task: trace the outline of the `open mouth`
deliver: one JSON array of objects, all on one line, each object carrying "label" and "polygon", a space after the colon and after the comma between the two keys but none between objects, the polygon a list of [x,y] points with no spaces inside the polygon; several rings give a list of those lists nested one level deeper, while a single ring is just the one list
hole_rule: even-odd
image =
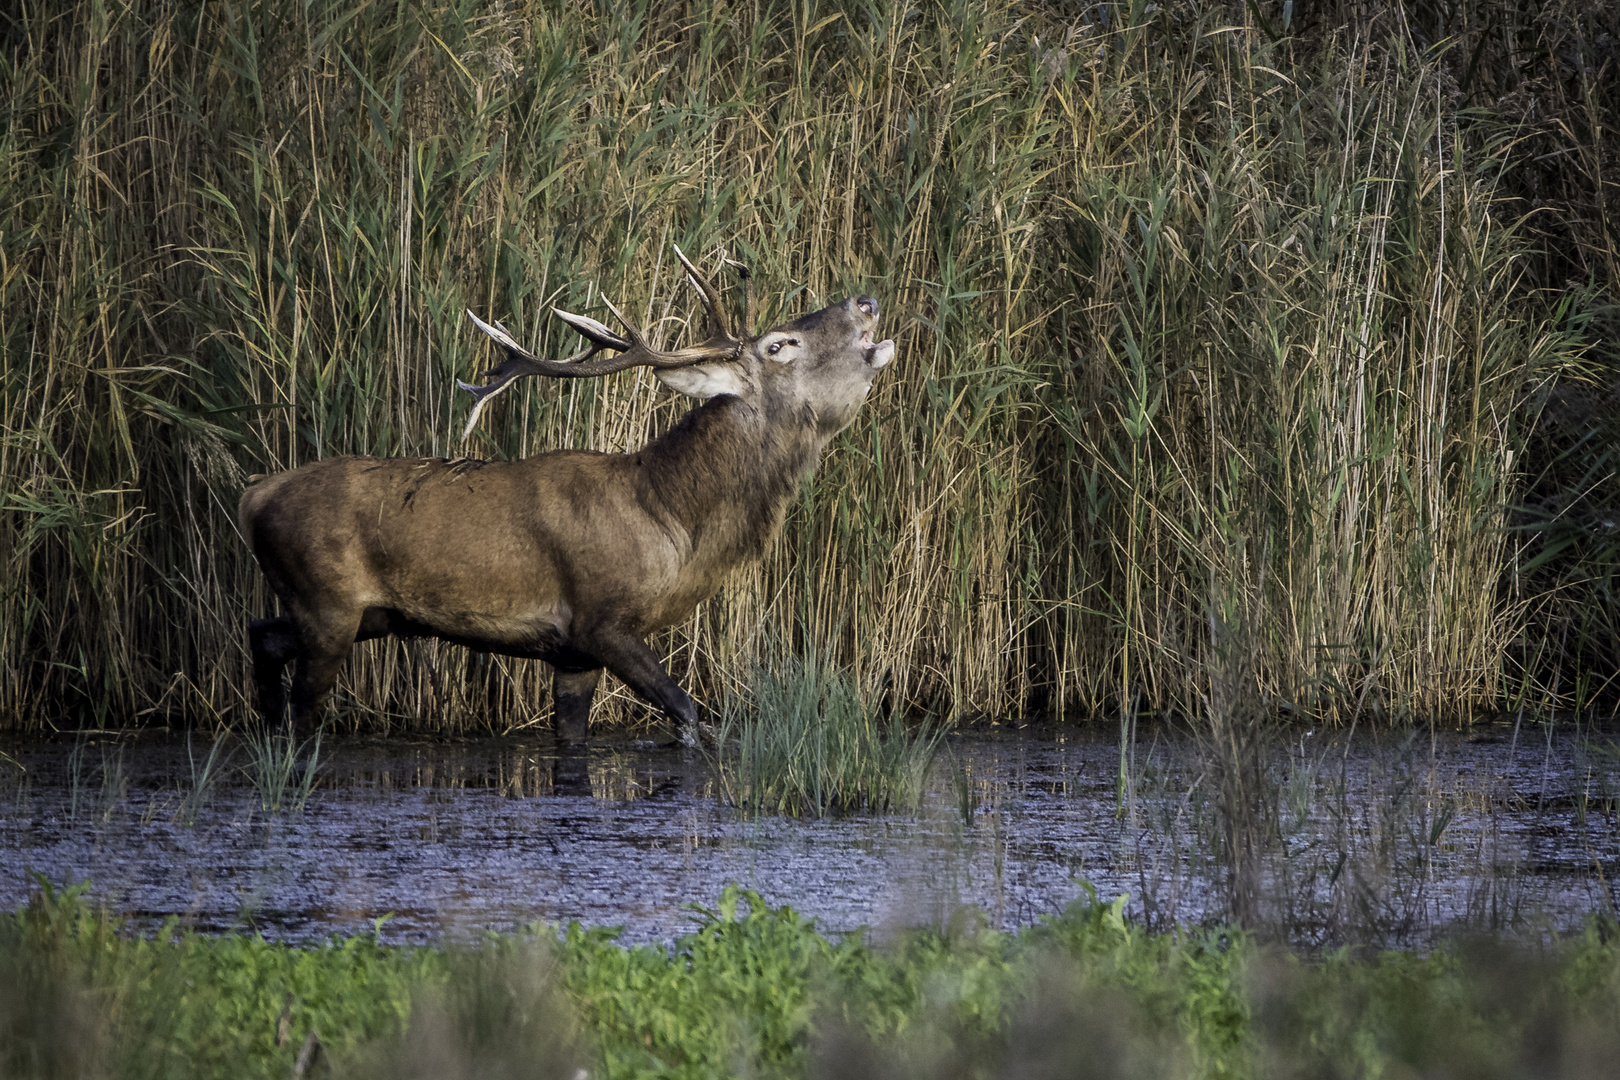
[{"label": "open mouth", "polygon": [[869,329],[860,335],[858,342],[865,354],[867,364],[874,369],[880,369],[892,361],[895,351],[895,343],[891,340],[884,340],[880,342],[873,342],[873,332]]}]

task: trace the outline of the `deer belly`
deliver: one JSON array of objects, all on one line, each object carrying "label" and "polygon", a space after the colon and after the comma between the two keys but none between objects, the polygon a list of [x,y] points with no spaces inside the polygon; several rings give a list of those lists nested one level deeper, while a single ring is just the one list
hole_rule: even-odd
[{"label": "deer belly", "polygon": [[526,658],[547,659],[566,651],[569,617],[566,609],[555,607],[498,615],[459,611],[436,611],[415,605],[369,607],[365,611],[357,641],[391,634],[404,638],[431,637],[481,651]]}]

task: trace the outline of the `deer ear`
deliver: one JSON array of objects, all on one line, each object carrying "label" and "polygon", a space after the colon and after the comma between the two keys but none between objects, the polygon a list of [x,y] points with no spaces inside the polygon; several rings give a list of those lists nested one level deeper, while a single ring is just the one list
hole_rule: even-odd
[{"label": "deer ear", "polygon": [[712,365],[703,364],[685,367],[661,369],[655,371],[656,376],[669,389],[703,400],[726,394],[742,396],[746,388],[739,365],[732,362]]}]

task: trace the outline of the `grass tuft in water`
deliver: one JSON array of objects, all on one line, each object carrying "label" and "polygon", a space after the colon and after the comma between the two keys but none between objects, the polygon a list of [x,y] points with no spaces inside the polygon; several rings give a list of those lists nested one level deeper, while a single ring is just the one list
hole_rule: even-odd
[{"label": "grass tuft in water", "polygon": [[948,760],[949,776],[957,810],[964,827],[971,828],[977,814],[980,802],[978,790],[966,760],[959,757],[948,746],[944,749]]},{"label": "grass tuft in water", "polygon": [[123,802],[127,794],[128,780],[124,767],[124,755],[122,746],[115,746],[110,753],[104,748],[101,754],[101,784],[95,814],[102,823],[110,821],[115,811]]},{"label": "grass tuft in water", "polygon": [[182,799],[179,811],[179,822],[187,828],[194,826],[212,790],[213,786],[228,765],[231,753],[224,750],[226,737],[223,733],[214,739],[200,767],[188,732],[187,743],[188,763],[190,768],[191,784]]},{"label": "grass tuft in water", "polygon": [[864,809],[877,812],[915,808],[919,803],[927,775],[941,744],[944,729],[927,724],[912,732],[898,719],[879,717],[866,708],[850,675],[815,655],[787,661],[779,671],[755,670],[751,703],[734,695],[727,700],[719,733],[720,773],[729,799],[754,811],[818,816]]},{"label": "grass tuft in water", "polygon": [[243,770],[259,795],[262,809],[269,814],[285,809],[302,811],[319,779],[321,731],[300,745],[293,736],[261,727],[251,732],[245,741],[249,760]]},{"label": "grass tuft in water", "polygon": [[81,736],[76,739],[67,761],[67,773],[69,793],[69,820],[76,822],[78,818],[79,808],[84,788],[86,768],[84,759],[85,739]]}]

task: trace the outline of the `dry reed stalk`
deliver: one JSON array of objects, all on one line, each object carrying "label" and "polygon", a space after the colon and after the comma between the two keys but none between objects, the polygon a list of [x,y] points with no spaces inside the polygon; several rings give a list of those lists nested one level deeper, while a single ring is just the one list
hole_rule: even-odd
[{"label": "dry reed stalk", "polygon": [[[545,311],[627,300],[674,342],[698,312],[658,262],[672,240],[712,263],[723,249],[755,264],[767,320],[859,287],[883,296],[903,360],[816,477],[769,556],[657,647],[709,699],[777,644],[852,667],[864,686],[889,673],[902,704],[998,717],[1045,706],[1075,716],[1141,706],[1196,713],[1212,659],[1202,627],[1226,580],[1266,581],[1252,677],[1270,698],[1326,714],[1437,712],[1460,717],[1503,700],[1526,601],[1501,595],[1515,557],[1500,528],[1520,491],[1528,390],[1576,364],[1579,346],[1520,289],[1525,240],[1495,208],[1502,150],[1445,98],[1453,71],[1389,28],[1307,49],[1270,41],[1241,5],[1229,20],[1182,5],[1066,15],[1044,6],[945,0],[933,7],[620,3],[389,8],[142,0],[125,8],[41,2],[8,23],[0,165],[0,484],[7,514],[0,524],[0,723],[19,728],[195,710],[240,717],[247,703],[242,622],[272,603],[235,533],[233,506],[245,477],[335,453],[520,455],[560,446],[634,448],[683,410],[638,373],[591,385],[535,385],[498,402],[466,446],[452,386],[488,361],[459,316],[466,307],[498,317],[542,353],[565,347]],[[545,719],[546,677],[539,667],[428,643],[378,643],[357,651],[338,696],[348,724],[504,729]]]}]

